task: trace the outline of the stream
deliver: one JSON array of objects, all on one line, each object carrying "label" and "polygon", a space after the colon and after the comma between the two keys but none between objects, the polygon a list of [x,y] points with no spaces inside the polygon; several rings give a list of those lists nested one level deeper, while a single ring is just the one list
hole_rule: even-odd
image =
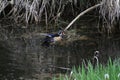
[{"label": "stream", "polygon": [[103,36],[97,31],[98,29],[94,27],[98,24],[91,24],[88,28],[88,25],[81,25],[81,29],[74,29],[70,30],[67,32],[69,36],[61,43],[60,44],[56,44],[52,46],[46,48],[41,46],[42,41],[44,37],[39,34],[43,32],[42,30],[42,26],[32,25],[31,25],[27,27],[25,25],[19,24],[6,24],[0,23],[0,80],[51,80],[52,77],[58,75],[56,74],[70,72],[69,69],[70,69],[74,66],[79,66],[82,64],[83,60],[92,60],[94,53],[94,51],[99,50],[100,52],[100,60],[98,60],[102,63],[106,63],[109,57],[110,56],[114,58],[117,54],[118,56],[120,51],[119,47],[120,43],[119,44],[119,39],[107,38]]}]

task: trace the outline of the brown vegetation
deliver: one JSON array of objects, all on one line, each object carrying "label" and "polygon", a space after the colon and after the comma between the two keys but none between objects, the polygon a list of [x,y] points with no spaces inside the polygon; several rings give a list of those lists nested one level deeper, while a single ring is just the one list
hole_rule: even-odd
[{"label": "brown vegetation", "polygon": [[120,10],[119,12],[120,7],[120,3],[119,0],[91,0],[93,1],[89,0],[1,0],[0,3],[0,15],[1,19],[5,18],[10,19],[16,22],[17,23],[28,23],[26,24],[33,23],[39,23],[44,22],[46,25],[47,26],[50,24],[56,24],[56,26],[63,24],[66,24],[66,21],[70,21],[75,17],[81,12],[90,7],[94,5],[102,2],[102,5],[94,11],[88,14],[88,15],[90,14],[91,16],[91,13],[94,19],[95,15],[99,16],[98,12],[100,12],[100,14],[102,21],[102,27],[100,24],[99,27],[102,28],[101,31],[106,31],[111,32],[111,29],[113,29],[117,23],[116,23],[119,19]]}]

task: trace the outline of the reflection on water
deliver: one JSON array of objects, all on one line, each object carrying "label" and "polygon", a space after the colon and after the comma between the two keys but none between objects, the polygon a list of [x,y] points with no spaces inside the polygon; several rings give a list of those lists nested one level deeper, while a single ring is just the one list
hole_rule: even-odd
[{"label": "reflection on water", "polygon": [[[88,33],[85,35],[90,35],[89,37],[80,37],[72,36],[72,38],[78,38],[73,41],[69,42],[65,42],[64,44],[59,44],[52,46],[48,48],[41,47],[41,43],[43,38],[43,36],[37,35],[40,31],[41,30],[40,27],[31,26],[33,27],[31,28],[22,28],[20,27],[11,29],[11,30],[5,26],[2,27],[0,27],[2,32],[3,33],[0,33],[0,74],[0,80],[44,80],[50,80],[53,75],[54,74],[62,72],[64,73],[67,72],[66,68],[70,68],[74,65],[78,66],[79,65],[82,63],[83,59],[90,59],[93,57],[93,53],[95,50],[99,50],[101,52],[101,56],[102,56],[101,62],[103,62],[108,58],[108,54],[106,53],[111,53],[110,55],[112,56],[116,55],[112,53],[116,53],[117,55],[119,52],[119,47],[117,46],[120,44],[115,41],[106,40],[101,38],[96,33],[97,37],[95,37],[92,32],[91,35]],[[37,30],[37,33],[35,32],[33,32]],[[75,34],[78,35],[80,34]],[[105,57],[104,59],[102,58]]]},{"label": "reflection on water", "polygon": [[12,80],[20,78],[20,75],[21,77],[23,73],[22,70],[17,69],[16,65],[18,65],[14,63],[17,62],[12,60],[14,59],[12,59],[14,55],[15,54],[11,54],[13,53],[5,47],[9,47],[8,46],[4,44],[7,44],[4,42],[0,42],[0,80]]}]

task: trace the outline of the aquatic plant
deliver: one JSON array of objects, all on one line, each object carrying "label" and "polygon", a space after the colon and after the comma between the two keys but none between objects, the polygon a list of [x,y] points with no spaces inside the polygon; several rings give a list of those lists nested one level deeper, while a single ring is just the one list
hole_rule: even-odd
[{"label": "aquatic plant", "polygon": [[52,80],[119,80],[120,69],[120,65],[118,66],[114,65],[117,63],[115,63],[110,60],[109,60],[108,64],[106,65],[107,66],[100,64],[94,69],[91,63],[89,61],[88,64],[87,68],[88,69],[84,68],[84,66],[77,68],[79,69],[73,68],[72,70],[72,74],[68,75],[66,73],[66,77],[62,76],[58,77],[60,78],[55,78]]}]

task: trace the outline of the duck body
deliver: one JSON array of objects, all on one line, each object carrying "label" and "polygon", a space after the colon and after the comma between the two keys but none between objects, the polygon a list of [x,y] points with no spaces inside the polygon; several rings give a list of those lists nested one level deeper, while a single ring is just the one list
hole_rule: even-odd
[{"label": "duck body", "polygon": [[48,47],[52,44],[57,43],[55,42],[60,42],[63,38],[63,33],[61,32],[54,34],[47,34],[42,44],[42,46],[44,46]]}]

